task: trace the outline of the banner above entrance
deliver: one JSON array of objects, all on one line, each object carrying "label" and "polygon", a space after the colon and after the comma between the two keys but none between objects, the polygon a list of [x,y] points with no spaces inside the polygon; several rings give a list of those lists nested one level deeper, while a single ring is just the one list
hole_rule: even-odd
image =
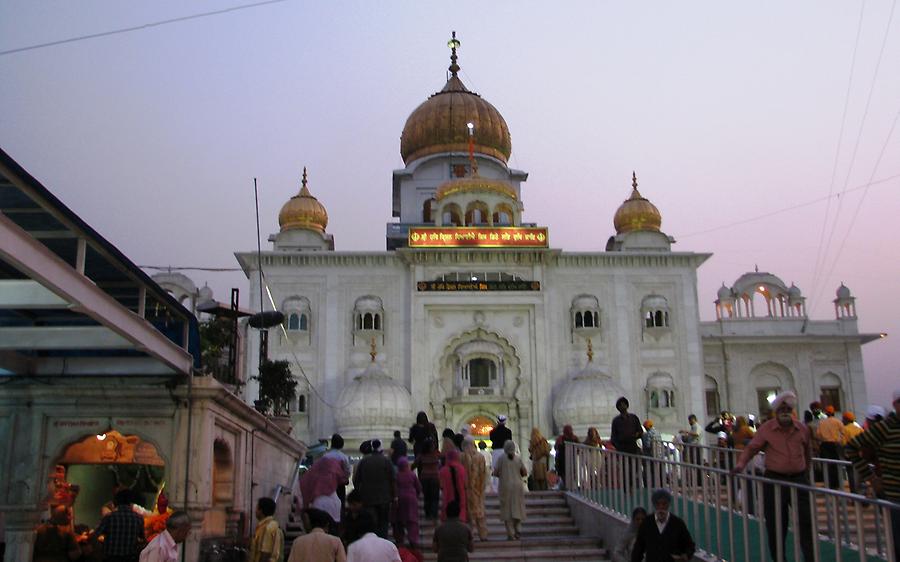
[{"label": "banner above entrance", "polygon": [[497,227],[482,226],[478,227],[410,227],[408,245],[412,248],[474,247],[489,248],[548,248],[548,232],[546,227]]}]

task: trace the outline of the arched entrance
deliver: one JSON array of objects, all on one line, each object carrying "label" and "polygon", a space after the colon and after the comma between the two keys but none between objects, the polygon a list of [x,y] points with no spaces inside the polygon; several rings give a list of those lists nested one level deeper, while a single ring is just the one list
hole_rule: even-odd
[{"label": "arched entrance", "polygon": [[465,424],[469,429],[469,432],[477,442],[489,440],[489,435],[495,426],[496,420],[482,414],[471,417]]},{"label": "arched entrance", "polygon": [[[479,416],[484,418],[482,425],[494,425],[500,414],[508,416],[510,428],[515,436],[527,435],[532,425],[531,380],[522,373],[519,357],[515,348],[508,340],[499,334],[484,329],[479,325],[473,329],[463,332],[448,341],[444,349],[438,365],[438,374],[431,382],[430,400],[433,414],[433,422],[440,427],[451,427],[455,430],[470,423]],[[476,325],[481,321],[476,313],[475,319]]]},{"label": "arched entrance", "polygon": [[72,508],[74,524],[95,527],[109,508],[114,495],[118,490],[126,488],[132,490],[138,506],[150,512],[155,508],[157,499],[166,482],[166,466],[155,445],[135,435],[125,435],[113,429],[104,433],[89,435],[68,446],[56,462],[56,467],[51,477],[51,504],[65,503]]}]

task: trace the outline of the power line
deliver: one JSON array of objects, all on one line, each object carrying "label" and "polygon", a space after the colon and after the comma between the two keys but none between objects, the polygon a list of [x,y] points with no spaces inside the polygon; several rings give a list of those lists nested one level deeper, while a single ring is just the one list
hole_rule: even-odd
[{"label": "power line", "polygon": [[84,35],[32,45],[0,51],[0,56],[7,55],[54,46],[125,33],[196,19],[267,5],[284,2],[289,0],[265,0],[257,2],[228,8],[168,19],[130,27]]},{"label": "power line", "polygon": [[[848,239],[853,230],[860,211],[871,184],[868,183],[858,202],[853,214],[849,225],[836,254],[830,268],[825,276],[825,280],[831,275],[839,260]],[[891,138],[900,119],[900,108],[899,106],[889,131],[875,163],[870,177],[874,177],[885,153]],[[812,303],[813,311],[818,301],[813,299]],[[818,296],[816,293],[812,293],[814,298]]]},{"label": "power line", "polygon": [[835,194],[818,198],[769,212],[746,219],[707,229],[676,236],[677,238],[682,239],[708,233],[735,227],[801,208],[813,205],[834,197],[840,198],[844,194],[866,189],[871,186],[885,183],[895,179],[900,178],[900,173],[895,175],[877,180],[835,193]]},{"label": "power line", "polygon": [[830,214],[831,203],[841,150],[853,79],[855,72],[856,60],[863,21],[866,1],[861,2],[860,12],[855,41],[851,61],[850,69],[837,143],[829,186],[828,198],[816,253],[812,277],[812,284],[814,287],[820,266],[820,261],[824,261],[822,256],[823,244]]},{"label": "power line", "polygon": [[193,271],[216,272],[234,272],[243,271],[242,268],[210,267],[196,266],[163,266],[143,265],[139,265],[140,268],[158,271]]},{"label": "power line", "polygon": [[[893,0],[875,66],[857,136],[843,185],[845,189],[849,183],[854,166],[869,111],[887,42],[895,11],[897,0]],[[822,258],[823,264],[827,260],[828,252],[837,229],[839,215],[844,201],[839,199],[831,229],[823,251]],[[810,294],[814,296],[820,291],[818,280],[814,275]]]}]

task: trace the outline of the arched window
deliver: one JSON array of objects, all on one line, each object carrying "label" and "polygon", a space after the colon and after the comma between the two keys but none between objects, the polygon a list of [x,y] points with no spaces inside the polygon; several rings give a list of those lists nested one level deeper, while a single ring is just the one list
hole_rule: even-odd
[{"label": "arched window", "polygon": [[669,373],[658,372],[651,375],[648,379],[646,386],[648,405],[650,409],[666,409],[675,407],[675,387],[673,379]]},{"label": "arched window", "polygon": [[470,360],[468,366],[469,388],[487,388],[492,386],[492,381],[496,375],[496,366],[494,362],[488,359],[482,358],[475,358]]},{"label": "arched window", "polygon": [[488,220],[487,219],[489,213],[487,205],[483,202],[479,201],[474,201],[468,204],[465,215],[465,219],[466,225],[482,225],[487,224]]},{"label": "arched window", "polygon": [[705,379],[705,392],[706,412],[707,416],[713,416],[718,415],[720,411],[719,404],[718,384],[716,380],[706,374]]},{"label": "arched window", "polygon": [[213,504],[216,506],[227,506],[232,504],[234,493],[234,467],[231,452],[227,443],[221,439],[215,439],[213,445],[213,465],[212,469],[213,475]]},{"label": "arched window", "polygon": [[442,226],[462,226],[462,212],[460,207],[454,203],[450,203],[443,206],[441,210]]},{"label": "arched window", "polygon": [[310,302],[305,296],[291,296],[282,303],[281,309],[285,315],[285,328],[290,332],[294,332],[287,337],[287,342],[295,343],[308,344],[308,334],[304,335],[296,332],[308,332],[310,328],[311,312]]},{"label": "arched window", "polygon": [[823,408],[829,405],[833,406],[836,411],[842,411],[841,388],[841,379],[835,374],[830,372],[821,377],[820,390],[820,401]]},{"label": "arched window", "polygon": [[363,344],[368,345],[374,336],[382,342],[384,326],[384,311],[382,301],[379,297],[372,295],[367,295],[357,299],[354,308],[354,345]]},{"label": "arched window", "polygon": [[667,300],[663,297],[659,295],[648,295],[642,302],[641,310],[642,309],[644,325],[646,329],[665,328],[669,327],[669,314]]},{"label": "arched window", "polygon": [[572,315],[572,325],[575,331],[585,337],[596,337],[600,327],[599,302],[595,296],[583,294],[577,296],[573,299],[570,311]]},{"label": "arched window", "polygon": [[433,197],[424,202],[423,207],[423,223],[434,223],[434,205],[436,201]]}]

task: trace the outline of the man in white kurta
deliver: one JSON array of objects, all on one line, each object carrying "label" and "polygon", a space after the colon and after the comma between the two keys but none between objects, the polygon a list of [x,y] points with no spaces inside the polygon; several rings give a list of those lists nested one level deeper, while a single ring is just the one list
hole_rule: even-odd
[{"label": "man in white kurta", "polygon": [[504,443],[504,455],[500,457],[494,467],[493,473],[499,480],[500,519],[504,521],[509,540],[518,540],[520,536],[520,522],[525,519],[525,506],[523,478],[527,477],[528,473],[519,455],[515,454],[515,443],[511,440]]},{"label": "man in white kurta", "polygon": [[188,514],[180,510],[170,515],[166,522],[166,529],[147,544],[140,554],[139,562],[176,562],[180,560],[179,545],[185,541],[191,530],[191,522]]}]

